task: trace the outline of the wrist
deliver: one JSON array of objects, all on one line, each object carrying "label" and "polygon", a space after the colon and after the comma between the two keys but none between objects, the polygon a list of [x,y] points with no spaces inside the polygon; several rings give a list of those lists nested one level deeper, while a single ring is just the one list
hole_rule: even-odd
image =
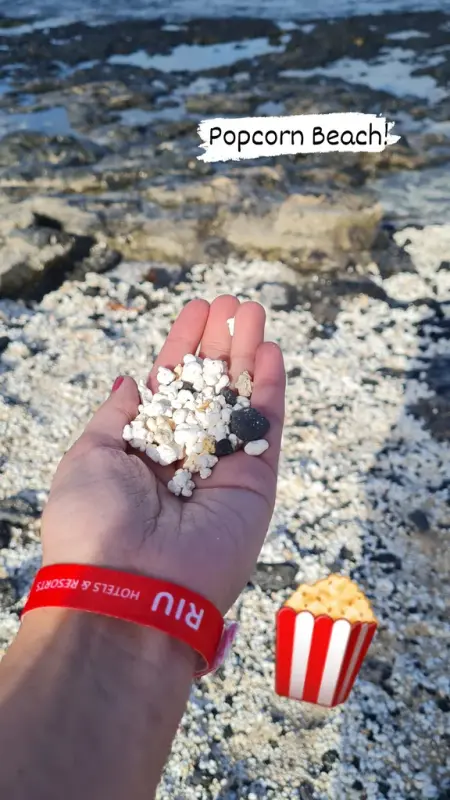
[{"label": "wrist", "polygon": [[77,650],[88,650],[93,654],[101,652],[113,660],[126,661],[130,670],[130,677],[142,677],[156,669],[170,669],[188,674],[192,677],[196,666],[197,654],[190,646],[159,630],[103,615],[63,608],[37,608],[23,618],[19,635],[23,642],[40,644],[42,649],[50,645],[63,653],[73,653]]}]

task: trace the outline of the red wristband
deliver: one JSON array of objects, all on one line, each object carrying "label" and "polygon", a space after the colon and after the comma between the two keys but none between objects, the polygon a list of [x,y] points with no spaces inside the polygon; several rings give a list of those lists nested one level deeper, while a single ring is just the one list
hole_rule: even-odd
[{"label": "red wristband", "polygon": [[188,644],[205,660],[206,667],[195,672],[196,676],[213,671],[223,660],[233,640],[237,626],[233,623],[224,624],[223,617],[212,603],[197,593],[167,581],[101,567],[72,564],[59,564],[40,568],[34,580],[23,614],[40,607],[61,607],[90,612],[122,619],[142,625],[156,628]]}]

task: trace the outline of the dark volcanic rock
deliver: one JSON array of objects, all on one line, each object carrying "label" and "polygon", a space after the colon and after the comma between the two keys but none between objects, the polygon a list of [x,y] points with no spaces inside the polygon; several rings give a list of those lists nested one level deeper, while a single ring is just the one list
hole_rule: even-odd
[{"label": "dark volcanic rock", "polygon": [[216,442],[214,454],[219,457],[228,455],[233,453],[234,451],[233,447],[229,439],[226,438]]},{"label": "dark volcanic rock", "polygon": [[244,442],[248,442],[257,440],[263,438],[270,428],[270,423],[257,409],[250,407],[239,409],[232,412],[230,423],[230,431],[236,435],[240,439]]},{"label": "dark volcanic rock", "polygon": [[222,392],[227,404],[233,406],[237,403],[236,402],[238,396],[236,392],[231,389],[227,387]]}]

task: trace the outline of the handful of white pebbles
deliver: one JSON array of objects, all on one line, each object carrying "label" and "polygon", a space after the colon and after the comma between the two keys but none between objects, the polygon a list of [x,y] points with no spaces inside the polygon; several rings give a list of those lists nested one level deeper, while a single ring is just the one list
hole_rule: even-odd
[{"label": "handful of white pebbles", "polygon": [[208,478],[220,458],[231,454],[240,449],[249,455],[256,456],[266,451],[270,444],[264,437],[270,428],[270,422],[251,405],[252,381],[248,371],[242,373],[231,389],[226,362],[187,354],[179,365],[172,370],[162,366],[157,371],[158,392],[154,393],[141,380],[138,385],[141,401],[136,418],[123,429],[123,438],[132,447],[144,453],[156,463],[166,466],[182,460],[182,464],[168,483],[168,489],[176,495],[190,497],[196,487],[192,477],[197,472],[202,479]]}]

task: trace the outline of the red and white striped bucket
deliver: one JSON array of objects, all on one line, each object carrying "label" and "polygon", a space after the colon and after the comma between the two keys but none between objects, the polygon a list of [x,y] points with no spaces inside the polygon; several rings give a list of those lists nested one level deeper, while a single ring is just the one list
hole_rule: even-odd
[{"label": "red and white striped bucket", "polygon": [[297,612],[289,606],[284,606],[277,612],[276,633],[276,693],[282,696],[323,706],[332,707],[345,702],[352,688],[377,627],[377,623],[351,623],[344,619],[334,620],[327,616],[314,617],[309,611]]}]

